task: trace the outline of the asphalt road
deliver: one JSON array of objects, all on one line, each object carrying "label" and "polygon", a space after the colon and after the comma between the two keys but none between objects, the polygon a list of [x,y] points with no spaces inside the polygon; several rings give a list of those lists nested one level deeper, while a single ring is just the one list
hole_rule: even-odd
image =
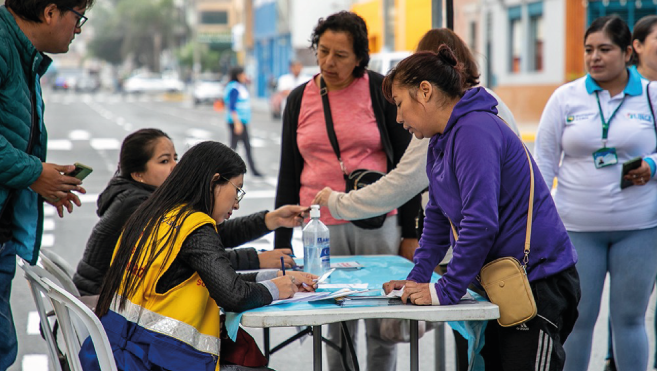
[{"label": "asphalt road", "polygon": [[[217,113],[209,106],[193,107],[190,101],[173,101],[151,96],[133,97],[106,93],[82,94],[46,92],[46,124],[49,132],[48,161],[60,164],[80,162],[93,167],[94,171],[84,182],[88,195],[81,197],[84,205],[62,219],[58,218],[51,207],[47,206],[43,245],[65,258],[74,268],[82,255],[87,238],[97,220],[95,203],[98,195],[116,170],[120,145],[125,135],[140,128],[154,127],[162,129],[171,136],[179,155],[183,155],[188,148],[199,141],[212,140],[227,142],[228,134],[223,114]],[[255,111],[251,126],[251,135],[257,167],[267,176],[261,179],[245,175],[245,189],[247,193],[236,216],[245,215],[264,209],[272,209],[279,163],[281,123],[271,119],[267,112]],[[38,319],[30,292],[19,268],[13,286],[12,304],[19,340],[19,356],[10,371],[38,371],[52,369],[48,364],[45,343],[38,334]],[[312,342],[309,338],[301,343],[297,342],[272,356],[270,367],[279,370],[309,370],[312,366]],[[596,335],[590,371],[601,371],[606,350],[606,324],[608,311],[603,306]],[[434,360],[433,354],[434,336],[430,332],[420,340],[420,370],[433,370]],[[398,371],[409,369],[409,346],[402,343],[399,347]],[[272,344],[276,344],[295,333],[295,329],[282,328],[272,330]],[[453,370],[454,366],[451,335],[447,333],[447,370]],[[365,369],[364,329],[361,327],[359,356],[361,369]],[[271,248],[272,234],[250,244],[259,248]],[[249,330],[262,346],[262,330],[250,329]],[[297,256],[303,255],[300,240],[294,241]],[[649,330],[653,328],[653,317],[651,313],[647,317]],[[648,312],[655,313],[654,297]],[[654,347],[653,333],[649,333],[651,340]],[[238,147],[238,152],[243,155],[243,149]]]}]

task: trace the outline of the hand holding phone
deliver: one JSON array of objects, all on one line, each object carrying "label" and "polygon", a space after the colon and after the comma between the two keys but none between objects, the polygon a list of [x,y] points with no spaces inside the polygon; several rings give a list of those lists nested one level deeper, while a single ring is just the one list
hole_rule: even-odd
[{"label": "hand holding phone", "polygon": [[634,185],[632,180],[626,179],[625,176],[632,170],[638,169],[641,165],[643,160],[640,156],[632,159],[622,164],[622,168],[621,181],[620,186],[622,190],[630,186]]},{"label": "hand holding phone", "polygon": [[80,163],[76,162],[75,164],[74,162],[75,169],[72,171],[66,174],[66,175],[70,176],[75,177],[81,181],[89,175],[93,170],[91,167],[84,165]]}]

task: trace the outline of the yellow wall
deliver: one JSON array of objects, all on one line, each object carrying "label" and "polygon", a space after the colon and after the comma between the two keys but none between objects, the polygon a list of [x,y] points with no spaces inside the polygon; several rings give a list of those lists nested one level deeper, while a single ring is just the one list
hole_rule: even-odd
[{"label": "yellow wall", "polygon": [[[431,27],[431,0],[395,0],[395,12],[396,16],[395,27],[395,50],[406,50],[413,51],[421,38]],[[370,53],[375,53],[380,52],[384,44],[383,17],[382,0],[373,0],[352,5],[351,10],[362,17],[367,24],[370,43]]]},{"label": "yellow wall", "polygon": [[431,0],[396,0],[397,15],[395,29],[396,36],[395,39],[395,49],[413,51],[415,50],[419,41],[426,32],[431,29],[432,20],[431,13]]},{"label": "yellow wall", "polygon": [[363,2],[352,5],[351,11],[359,15],[365,20],[368,30],[370,53],[376,53],[380,51],[383,45],[383,40],[384,36],[383,31],[383,14],[381,0],[374,0],[367,2]]}]

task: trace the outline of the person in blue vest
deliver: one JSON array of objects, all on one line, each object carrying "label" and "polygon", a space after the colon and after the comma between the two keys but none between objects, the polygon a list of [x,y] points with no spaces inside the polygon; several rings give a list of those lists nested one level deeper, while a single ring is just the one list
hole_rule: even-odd
[{"label": "person in blue vest", "polygon": [[230,72],[230,82],[226,85],[224,98],[226,109],[226,119],[231,133],[230,148],[234,150],[237,148],[238,141],[242,141],[244,145],[247,159],[250,168],[253,176],[259,177],[263,175],[256,169],[253,159],[249,135],[248,127],[251,117],[250,95],[245,85],[247,77],[242,67],[237,66],[232,68]]},{"label": "person in blue vest", "polygon": [[70,214],[74,205],[80,206],[80,200],[72,191],[84,193],[80,180],[65,174],[75,169],[73,165],[58,165],[46,162],[46,146],[47,136],[44,120],[44,106],[41,93],[40,79],[53,61],[43,53],[65,53],[87,19],[83,13],[93,5],[94,0],[6,0],[4,6],[0,6],[0,270],[0,371],[5,370],[14,363],[17,355],[18,343],[10,303],[11,288],[16,268],[16,254],[34,265],[38,258],[43,227],[43,200],[57,208],[58,216],[63,217],[65,207]]}]

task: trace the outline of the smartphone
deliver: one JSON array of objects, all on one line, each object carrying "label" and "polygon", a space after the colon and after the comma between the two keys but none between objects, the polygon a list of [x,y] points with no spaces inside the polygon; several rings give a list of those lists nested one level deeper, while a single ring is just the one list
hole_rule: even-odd
[{"label": "smartphone", "polygon": [[624,179],[625,175],[627,175],[631,170],[638,169],[641,165],[642,161],[642,157],[638,156],[622,164],[622,170],[620,187],[623,189],[633,185],[633,182],[630,180]]},{"label": "smartphone", "polygon": [[72,171],[66,174],[66,175],[70,176],[75,177],[80,180],[82,180],[88,176],[93,170],[92,168],[83,164],[79,163],[75,162],[77,163],[74,163],[75,169]]}]

